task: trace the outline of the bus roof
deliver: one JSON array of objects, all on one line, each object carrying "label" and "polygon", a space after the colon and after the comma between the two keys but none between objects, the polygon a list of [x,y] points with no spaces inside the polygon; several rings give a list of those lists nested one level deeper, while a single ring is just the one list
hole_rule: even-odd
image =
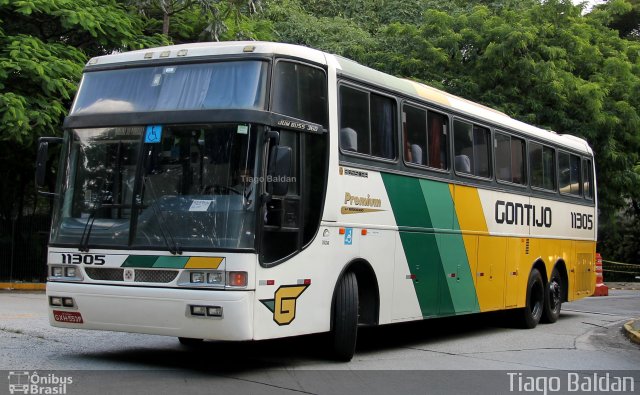
[{"label": "bus roof", "polygon": [[396,77],[373,69],[346,58],[303,46],[281,43],[249,41],[235,41],[231,42],[217,42],[185,44],[153,48],[120,53],[93,58],[87,63],[87,69],[107,65],[122,63],[153,61],[171,59],[204,57],[225,55],[262,54],[268,55],[275,54],[305,59],[320,64],[334,64],[340,74],[413,97],[419,100],[425,100],[496,126],[511,130],[519,131],[536,138],[592,155],[592,150],[584,139],[570,135],[561,135],[514,119],[499,111],[418,82]]}]

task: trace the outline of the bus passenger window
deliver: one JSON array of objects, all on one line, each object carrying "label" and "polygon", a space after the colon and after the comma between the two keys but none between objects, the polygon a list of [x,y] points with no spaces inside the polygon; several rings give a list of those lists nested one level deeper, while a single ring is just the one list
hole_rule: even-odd
[{"label": "bus passenger window", "polygon": [[427,166],[439,169],[448,169],[447,158],[447,116],[437,113],[407,105],[403,107],[403,148],[405,162],[414,164]]},{"label": "bus passenger window", "polygon": [[445,115],[436,112],[428,111],[428,123],[429,127],[428,132],[428,166],[441,169],[448,169],[447,141],[448,119]]},{"label": "bus passenger window", "polygon": [[371,132],[371,155],[384,158],[391,159],[395,159],[395,123],[394,119],[395,109],[395,104],[393,100],[387,97],[371,93],[370,98]]},{"label": "bus passenger window", "polygon": [[392,159],[396,158],[395,109],[395,101],[388,97],[345,86],[340,86],[340,146],[343,151],[351,151],[383,158]]},{"label": "bus passenger window", "polygon": [[490,133],[488,129],[478,126],[456,120],[454,124],[455,170],[460,173],[465,173],[486,178],[490,176],[490,152],[489,139]]},{"label": "bus passenger window", "polygon": [[524,159],[525,145],[524,140],[501,133],[495,133],[496,177],[500,181],[504,181],[519,184],[525,184],[526,180],[525,178]]},{"label": "bus passenger window", "polygon": [[580,185],[581,169],[581,160],[579,156],[578,156],[563,152],[559,152],[559,184],[561,193],[576,195],[581,195]]},{"label": "bus passenger window", "polygon": [[592,200],[593,196],[591,188],[593,176],[592,169],[592,165],[590,160],[583,160],[583,176],[582,180],[584,193],[584,197]]},{"label": "bus passenger window", "polygon": [[366,154],[370,154],[369,124],[369,111],[368,94],[363,91],[350,88],[345,86],[341,86],[340,91],[340,145],[342,149]]},{"label": "bus passenger window", "polygon": [[531,175],[531,186],[534,187],[555,191],[556,184],[555,171],[555,150],[549,147],[536,143],[531,142],[529,151]]},{"label": "bus passenger window", "polygon": [[427,152],[427,142],[426,138],[427,120],[426,111],[410,106],[403,107],[403,134],[404,156],[406,162],[421,165],[425,164],[423,160],[425,155],[422,154]]}]

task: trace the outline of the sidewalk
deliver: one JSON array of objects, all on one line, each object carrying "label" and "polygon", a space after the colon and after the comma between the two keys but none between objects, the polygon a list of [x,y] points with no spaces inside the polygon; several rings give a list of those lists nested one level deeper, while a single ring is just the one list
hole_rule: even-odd
[{"label": "sidewalk", "polygon": [[640,319],[636,319],[626,323],[624,326],[624,330],[626,334],[630,339],[632,341],[636,343],[640,344]]},{"label": "sidewalk", "polygon": [[609,282],[605,281],[605,285],[610,288],[608,289],[621,290],[635,290],[640,291],[640,282]]},{"label": "sidewalk", "polygon": [[14,283],[6,282],[0,282],[0,290],[11,290],[40,291],[40,290],[44,291],[47,283],[34,283],[12,282]]}]

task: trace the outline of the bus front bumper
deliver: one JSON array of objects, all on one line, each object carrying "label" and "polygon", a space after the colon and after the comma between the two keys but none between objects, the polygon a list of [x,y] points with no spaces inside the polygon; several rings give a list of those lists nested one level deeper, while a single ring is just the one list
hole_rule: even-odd
[{"label": "bus front bumper", "polygon": [[[47,282],[47,304],[51,297],[73,297],[75,307],[49,306],[49,323],[56,327],[101,330],[140,333],[192,338],[223,340],[251,340],[253,336],[252,316],[253,308],[253,291],[196,290],[173,288],[154,288],[72,283]],[[222,308],[222,317],[192,316],[190,310],[190,306],[214,306]]]}]

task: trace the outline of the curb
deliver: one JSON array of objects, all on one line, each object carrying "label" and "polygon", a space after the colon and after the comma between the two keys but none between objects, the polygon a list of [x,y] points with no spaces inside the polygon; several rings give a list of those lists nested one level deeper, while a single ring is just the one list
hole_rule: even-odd
[{"label": "curb", "polygon": [[18,283],[4,282],[0,282],[0,290],[26,290],[28,291],[45,290],[47,284],[43,283]]},{"label": "curb", "polygon": [[638,320],[632,320],[624,324],[624,329],[625,333],[630,339],[632,341],[638,344],[640,344],[640,319],[636,319]]}]

